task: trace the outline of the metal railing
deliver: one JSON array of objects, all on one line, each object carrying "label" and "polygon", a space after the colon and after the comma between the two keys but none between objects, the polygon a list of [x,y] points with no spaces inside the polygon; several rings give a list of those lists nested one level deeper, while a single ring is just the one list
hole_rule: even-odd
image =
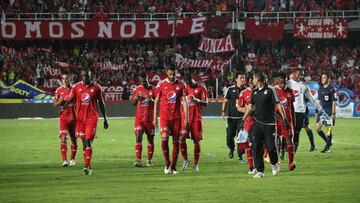
[{"label": "metal railing", "polygon": [[[176,15],[176,19],[197,16],[201,16],[208,15],[211,13],[205,12],[184,12],[180,14],[172,13],[108,13],[104,14],[94,13],[5,13],[4,15],[6,20],[90,20],[96,17],[105,17],[111,20],[173,20]],[[321,12],[317,11],[292,11],[270,12],[241,12],[243,11],[235,12],[216,12],[216,15],[229,16],[234,17],[233,21],[244,21],[245,18],[254,18],[262,20],[292,20],[296,18],[334,18],[359,19],[360,17],[360,10],[340,10],[336,11],[325,11]]]}]

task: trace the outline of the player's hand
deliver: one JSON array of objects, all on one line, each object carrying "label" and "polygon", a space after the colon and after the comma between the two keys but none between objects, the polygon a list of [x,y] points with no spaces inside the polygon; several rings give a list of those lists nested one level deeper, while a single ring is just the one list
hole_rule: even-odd
[{"label": "player's hand", "polygon": [[157,123],[157,118],[153,119],[153,122],[152,122],[154,126],[155,126],[159,125]]},{"label": "player's hand", "polygon": [[290,129],[290,125],[287,119],[284,119],[284,127],[289,130]]},{"label": "player's hand", "polygon": [[221,115],[221,117],[224,121],[225,119],[225,112],[222,112]]},{"label": "player's hand", "polygon": [[104,127],[103,125],[104,129],[108,129],[109,125],[107,119],[104,119],[104,124],[103,122]]}]

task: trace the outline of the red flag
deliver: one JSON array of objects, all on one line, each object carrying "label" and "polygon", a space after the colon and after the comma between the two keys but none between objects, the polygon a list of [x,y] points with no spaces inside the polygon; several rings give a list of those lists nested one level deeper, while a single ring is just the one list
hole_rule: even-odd
[{"label": "red flag", "polygon": [[245,22],[245,37],[248,39],[271,41],[283,40],[284,25],[285,23],[284,21],[274,22],[266,22],[256,21],[252,19],[246,19]]}]

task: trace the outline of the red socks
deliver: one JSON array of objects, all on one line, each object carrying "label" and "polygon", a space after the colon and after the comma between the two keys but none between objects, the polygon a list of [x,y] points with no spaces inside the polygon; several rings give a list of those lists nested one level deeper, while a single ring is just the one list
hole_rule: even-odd
[{"label": "red socks", "polygon": [[74,160],[76,155],[77,149],[77,148],[78,147],[76,143],[75,145],[71,144],[71,155],[70,160]]},{"label": "red socks", "polygon": [[61,143],[60,148],[63,161],[67,160],[67,143]]},{"label": "red socks", "polygon": [[154,145],[150,144],[148,144],[148,160],[152,160],[154,151]]},{"label": "red socks", "polygon": [[168,168],[169,164],[170,166],[169,153],[168,138],[167,137],[163,137],[162,140],[162,149],[165,162],[165,164]]},{"label": "red socks", "polygon": [[249,169],[253,169],[254,167],[252,152],[253,151],[249,148],[247,148],[246,150],[245,148],[247,159]]},{"label": "red socks", "polygon": [[85,164],[87,168],[91,169],[91,164],[92,152],[92,148],[90,147],[86,147],[85,154]]},{"label": "red socks", "polygon": [[200,144],[194,144],[194,165],[198,165],[199,162],[201,149]]},{"label": "red socks", "polygon": [[289,164],[292,163],[293,163],[294,159],[294,146],[292,143],[291,145],[287,145],[288,154]]},{"label": "red socks", "polygon": [[173,142],[172,158],[172,169],[176,169],[177,159],[178,161],[179,147],[179,142],[180,141],[176,140],[174,141]]},{"label": "red socks", "polygon": [[137,160],[141,160],[142,152],[142,144],[140,143],[136,143],[135,146],[136,154],[136,158]]},{"label": "red socks", "polygon": [[187,160],[188,160],[187,150],[187,146],[186,141],[182,142],[184,141],[180,141],[180,150],[182,157],[184,161]]}]

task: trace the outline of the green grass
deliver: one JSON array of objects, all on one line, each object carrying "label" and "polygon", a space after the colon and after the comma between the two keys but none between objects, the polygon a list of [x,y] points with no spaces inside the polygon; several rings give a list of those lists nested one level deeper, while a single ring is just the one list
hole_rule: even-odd
[{"label": "green grass", "polygon": [[[73,168],[62,168],[58,137],[57,120],[0,120],[1,137],[0,144],[0,202],[62,202],[66,201],[87,202],[200,202],[352,202],[360,202],[360,194],[358,190],[360,183],[360,122],[356,119],[337,119],[334,131],[333,153],[323,154],[319,152],[323,147],[323,143],[314,131],[318,151],[312,153],[308,152],[309,143],[306,135],[302,132],[300,140],[300,147],[296,155],[297,169],[290,173],[284,163],[279,176],[271,176],[270,165],[266,165],[266,177],[262,179],[254,179],[247,174],[247,164],[239,164],[236,159],[230,160],[226,157],[228,152],[225,145],[225,123],[219,119],[205,119],[204,124],[204,139],[202,143],[202,155],[200,163],[200,171],[197,175],[191,169],[176,175],[164,175],[160,141],[160,136],[156,137],[155,145],[154,167],[133,168],[134,148],[133,121],[129,119],[110,120],[110,127],[106,132],[103,128],[98,128],[98,138],[94,143],[94,154],[92,164],[94,171],[92,176],[82,176],[82,169],[83,164],[82,153],[78,153],[77,166]],[[193,145],[188,141],[189,156],[192,157]],[[146,157],[146,145],[144,145],[143,157]],[[179,155],[178,169],[182,161]]]}]

